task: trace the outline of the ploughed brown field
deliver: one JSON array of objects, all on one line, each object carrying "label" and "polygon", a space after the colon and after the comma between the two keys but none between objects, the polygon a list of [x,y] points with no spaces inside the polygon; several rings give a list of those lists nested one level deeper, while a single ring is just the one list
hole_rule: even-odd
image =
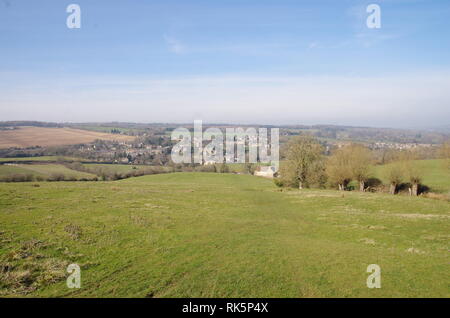
[{"label": "ploughed brown field", "polygon": [[55,146],[75,144],[86,143],[92,142],[97,139],[107,140],[130,141],[136,137],[130,136],[82,130],[69,128],[56,128],[34,127],[20,127],[17,129],[0,131],[0,148],[19,147],[21,148],[35,146]]}]

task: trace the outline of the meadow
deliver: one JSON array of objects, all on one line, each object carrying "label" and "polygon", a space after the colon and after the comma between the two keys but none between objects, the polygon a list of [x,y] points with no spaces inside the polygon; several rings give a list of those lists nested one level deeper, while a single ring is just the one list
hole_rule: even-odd
[{"label": "meadow", "polygon": [[31,157],[10,157],[0,158],[0,163],[9,162],[80,162],[87,161],[86,159],[73,157],[61,156],[35,156]]},{"label": "meadow", "polygon": [[[445,193],[450,193],[450,171],[449,160],[439,159],[433,159],[429,160],[418,160],[414,161],[415,166],[419,168],[421,172],[422,176],[422,181],[421,183],[429,187],[432,192]],[[391,164],[387,164],[373,167],[373,172],[374,176],[380,179],[384,184],[388,184],[387,176],[386,172]]]},{"label": "meadow", "polygon": [[5,176],[17,174],[21,174],[25,175],[30,174],[34,177],[38,177],[47,178],[53,176],[57,174],[62,175],[67,178],[77,178],[75,179],[86,178],[91,179],[97,176],[90,173],[82,172],[70,169],[60,164],[15,164],[13,165],[0,165],[0,176]]},{"label": "meadow", "polygon": [[125,173],[130,172],[134,170],[144,170],[150,166],[143,165],[139,165],[119,164],[98,164],[94,163],[96,164],[83,164],[83,166],[89,169],[96,170],[100,169],[105,171],[108,173],[115,173],[113,172],[121,173]]},{"label": "meadow", "polygon": [[[173,173],[138,177],[119,181],[77,182],[2,183],[0,190],[0,295],[8,297],[265,297],[449,297],[449,258],[448,251],[450,202],[417,197],[397,196],[377,193],[341,192],[330,190],[289,190],[277,188],[271,180],[247,175],[204,173]],[[71,262],[81,265],[81,289],[66,288],[66,268]],[[369,290],[366,285],[368,264],[377,264],[381,266],[382,288]]]}]

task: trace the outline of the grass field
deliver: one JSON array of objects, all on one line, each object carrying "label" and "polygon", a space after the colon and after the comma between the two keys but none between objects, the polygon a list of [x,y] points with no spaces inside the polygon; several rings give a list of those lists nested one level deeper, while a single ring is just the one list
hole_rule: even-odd
[{"label": "grass field", "polygon": [[101,169],[107,172],[108,173],[112,173],[116,172],[121,173],[126,173],[135,170],[145,169],[146,168],[150,166],[141,165],[137,165],[119,164],[84,164],[82,165],[90,169]]},{"label": "grass field", "polygon": [[[448,164],[448,160],[418,160],[414,162],[420,169],[423,174],[422,184],[430,187],[431,191],[435,192],[446,193],[450,193],[450,170]],[[386,177],[386,172],[388,165],[384,165],[380,166],[377,166],[373,168],[374,176],[383,181],[383,183],[388,184],[388,181]]]},{"label": "grass field", "polygon": [[[449,297],[449,231],[450,203],[431,199],[381,194],[321,190],[281,191],[270,180],[244,175],[201,173],[174,173],[141,177],[111,182],[42,182],[38,188],[32,184],[1,184],[0,191],[0,291],[2,296],[121,297],[418,297]],[[65,283],[66,265],[74,262],[81,266],[81,289],[68,289]],[[368,264],[377,264],[381,266],[382,289],[368,289],[366,285]]]},{"label": "grass field", "polygon": [[49,177],[55,174],[62,174],[67,177],[82,178],[92,178],[97,175],[73,170],[59,164],[18,164],[16,165],[0,165],[0,176],[10,175],[15,174],[31,174],[34,176]]},{"label": "grass field", "polygon": [[24,161],[43,162],[55,162],[59,161],[76,162],[82,162],[86,160],[87,159],[80,158],[61,156],[35,156],[33,157],[16,157],[0,158],[0,162],[13,162],[11,161],[18,162]]},{"label": "grass field", "polygon": [[138,132],[146,131],[143,129],[135,129],[127,128],[112,126],[98,126],[92,125],[94,126],[86,125],[82,125],[78,126],[72,126],[73,128],[94,131],[99,132],[110,133],[114,129],[118,130],[123,133],[127,133]]},{"label": "grass field", "polygon": [[3,176],[15,174],[28,174],[33,173],[28,169],[26,169],[18,165],[10,166],[12,165],[0,165],[0,176]]},{"label": "grass field", "polygon": [[134,137],[130,136],[104,133],[78,129],[66,128],[55,128],[33,127],[20,127],[19,129],[7,130],[0,130],[0,148],[19,147],[21,148],[35,146],[56,146],[73,144],[88,143],[92,142],[97,139],[125,141],[130,141],[134,139]]},{"label": "grass field", "polygon": [[[86,163],[82,165],[88,168],[94,168],[98,169],[99,168],[109,173],[125,173],[136,170],[145,170],[150,168],[150,165],[141,165],[119,164],[101,164],[93,163],[95,164]],[[236,173],[242,173],[246,172],[244,168],[244,164],[238,163],[233,163],[231,164],[227,164],[229,172]],[[170,170],[167,166],[165,170]],[[219,169],[219,163],[216,168]]]}]

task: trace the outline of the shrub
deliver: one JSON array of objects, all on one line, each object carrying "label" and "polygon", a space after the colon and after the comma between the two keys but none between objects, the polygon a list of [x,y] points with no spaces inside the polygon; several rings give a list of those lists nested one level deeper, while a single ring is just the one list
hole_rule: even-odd
[{"label": "shrub", "polygon": [[5,182],[26,182],[33,181],[33,175],[31,174],[10,174],[12,175],[8,175],[1,178],[0,181]]},{"label": "shrub", "polygon": [[64,174],[60,173],[52,173],[50,177],[47,178],[47,181],[64,181],[65,177],[64,178]]},{"label": "shrub", "polygon": [[227,165],[223,163],[221,164],[219,164],[218,167],[218,172],[221,173],[227,173],[229,172],[229,168],[228,165]]},{"label": "shrub", "polygon": [[197,166],[196,171],[203,172],[217,172],[215,165],[203,165],[198,167]]},{"label": "shrub", "polygon": [[283,187],[284,185],[283,180],[279,178],[273,178],[273,180],[274,184],[278,187]]}]

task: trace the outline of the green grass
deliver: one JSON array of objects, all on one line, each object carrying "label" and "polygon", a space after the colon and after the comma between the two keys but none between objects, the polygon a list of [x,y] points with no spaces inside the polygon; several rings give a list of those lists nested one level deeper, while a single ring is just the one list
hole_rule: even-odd
[{"label": "green grass", "polygon": [[15,174],[31,174],[34,176],[48,177],[54,174],[62,174],[67,177],[84,178],[90,178],[96,177],[96,175],[88,173],[76,171],[68,168],[62,165],[56,164],[19,164],[14,166],[8,165],[0,165],[0,176]]},{"label": "green grass", "polygon": [[78,126],[71,126],[71,128],[88,130],[91,131],[109,133],[114,129],[118,129],[120,132],[124,133],[128,133],[141,131],[145,131],[145,129],[140,129],[126,128],[111,126],[97,126],[82,125]]},{"label": "green grass", "polygon": [[21,166],[2,165],[0,165],[0,176],[5,176],[15,174],[28,174],[33,173],[28,169],[26,169]]},{"label": "green grass", "polygon": [[10,162],[31,161],[46,161],[50,162],[65,161],[79,161],[81,162],[86,159],[72,157],[60,156],[36,156],[34,157],[22,157],[4,158],[0,158],[0,162]]},{"label": "green grass", "polygon": [[[93,164],[82,164],[86,167],[92,169],[92,168],[96,169],[101,168],[99,169],[103,170],[108,173],[125,173],[136,170],[144,170],[148,169],[152,167],[151,165],[141,165],[119,164],[99,164],[95,163]],[[229,164],[225,164],[228,166],[229,172],[240,173],[246,173],[245,166],[243,163],[233,163]],[[219,169],[220,163],[215,166]],[[168,167],[165,167],[167,171]],[[262,164],[257,164],[260,165]]]},{"label": "green grass", "polygon": [[[321,190],[281,191],[269,180],[246,175],[200,173],[174,173],[141,177],[111,182],[70,183],[66,182],[30,184],[1,184],[0,191],[0,264],[4,274],[0,279],[0,293],[5,296],[68,297],[348,297],[449,297],[449,258],[448,254],[450,203],[431,199],[380,194]],[[70,262],[81,265],[82,288],[68,289],[65,282],[65,268]],[[368,264],[380,264],[382,273],[382,289],[368,289],[366,285]]]},{"label": "green grass", "polygon": [[[416,164],[420,169],[423,174],[423,179],[421,183],[431,188],[431,191],[435,192],[446,193],[450,192],[450,170],[448,166],[448,161],[436,159],[437,160],[417,160]],[[375,166],[373,172],[374,170],[374,176],[378,178],[384,182],[382,183],[388,184],[388,180],[386,178],[386,170],[389,165],[383,165],[381,166]]]},{"label": "green grass", "polygon": [[121,173],[125,173],[136,170],[144,169],[150,167],[148,166],[142,165],[138,165],[118,164],[84,164],[82,165],[86,167],[92,169],[92,168],[97,169],[101,169],[108,173],[115,173],[113,172]]}]

